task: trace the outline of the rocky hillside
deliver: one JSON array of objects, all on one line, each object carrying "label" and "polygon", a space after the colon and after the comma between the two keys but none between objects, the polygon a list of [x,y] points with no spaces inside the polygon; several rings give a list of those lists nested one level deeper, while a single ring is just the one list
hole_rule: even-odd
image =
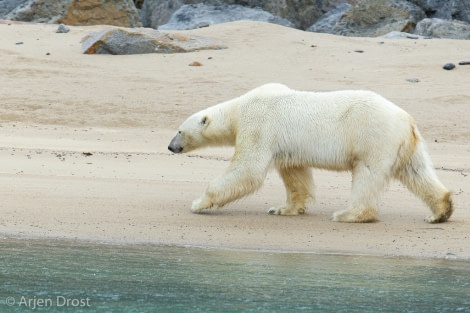
[{"label": "rocky hillside", "polygon": [[470,39],[470,1],[456,0],[274,0],[270,1],[250,0],[82,0],[0,0],[0,19],[45,23],[63,23],[69,25],[89,25],[102,24],[129,27],[146,27],[158,29],[188,29],[208,26],[214,24],[243,19],[263,21],[309,31],[329,33],[347,36],[379,36],[393,32],[404,32],[429,37],[439,38]]}]

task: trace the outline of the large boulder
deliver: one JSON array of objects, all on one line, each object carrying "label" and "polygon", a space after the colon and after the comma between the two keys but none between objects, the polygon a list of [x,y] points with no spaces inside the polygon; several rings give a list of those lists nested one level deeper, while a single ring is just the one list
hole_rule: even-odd
[{"label": "large boulder", "polygon": [[153,29],[143,28],[132,29],[115,27],[109,27],[100,32],[92,33],[85,37],[82,44],[82,53],[87,54],[104,54],[123,55],[134,54],[157,53],[177,53],[211,49],[223,49],[227,47],[220,42],[209,38],[175,33],[174,34],[164,33]]},{"label": "large boulder", "polygon": [[171,16],[183,5],[203,3],[206,5],[241,5],[250,8],[259,8],[270,13],[274,16],[280,17],[291,22],[295,28],[301,29],[305,29],[310,26],[329,9],[336,7],[336,2],[356,2],[359,0],[273,0],[269,1],[251,0],[208,0],[204,1],[198,0],[145,0],[142,7],[141,13],[141,17],[144,27],[149,27],[156,28],[161,25],[168,23]]},{"label": "large boulder", "polygon": [[54,23],[66,13],[68,7],[73,0],[54,1],[56,0],[29,0],[24,2],[19,1],[17,6],[7,14],[4,18],[8,20],[43,23]]},{"label": "large boulder", "polygon": [[413,33],[417,22],[426,17],[425,13],[416,5],[404,0],[363,0],[347,11],[345,13],[332,30],[332,33],[340,35],[364,37],[377,37],[388,33],[392,31],[396,31]]},{"label": "large boulder", "polygon": [[273,15],[259,8],[250,8],[238,5],[214,5],[199,3],[200,4],[188,5],[184,5],[177,10],[172,16],[167,24],[162,25],[157,28],[160,30],[182,30],[193,29],[214,24],[224,23],[239,20],[252,20],[273,23],[289,27],[293,27],[293,24],[289,22],[289,21]]},{"label": "large boulder", "polygon": [[93,25],[100,24],[121,26],[128,27],[138,27],[142,26],[138,12],[132,0],[81,0],[71,2],[64,17],[60,18],[57,22],[69,25]]},{"label": "large boulder", "polygon": [[326,13],[314,24],[310,27],[306,29],[306,31],[315,32],[325,33],[329,33],[333,32],[337,24],[344,15],[348,11],[353,7],[351,4],[345,3],[341,3],[343,4],[338,5],[335,9],[331,10]]},{"label": "large boulder", "polygon": [[435,18],[428,18],[424,19],[418,23],[416,29],[415,34],[435,38],[461,39],[465,40],[470,38],[470,24],[460,21],[452,20],[446,20]]},{"label": "large boulder", "polygon": [[184,4],[182,0],[146,0],[143,4],[140,11],[140,16],[144,27],[153,28],[158,28],[158,26],[168,23],[168,22],[175,11],[179,9]]},{"label": "large boulder", "polygon": [[4,17],[5,19],[21,21],[44,23],[62,23],[70,25],[91,25],[102,24],[129,27],[135,27],[142,26],[140,21],[138,12],[132,0],[82,0],[78,1],[68,0],[28,0],[21,3],[17,2],[18,5]]},{"label": "large boulder", "polygon": [[464,21],[470,23],[470,1],[466,0],[408,0],[411,2],[416,4],[422,8],[426,13],[427,17],[445,19],[449,20],[454,19]]},{"label": "large boulder", "polygon": [[0,0],[0,19],[4,18],[7,15],[18,7],[22,6],[27,2],[30,0]]}]

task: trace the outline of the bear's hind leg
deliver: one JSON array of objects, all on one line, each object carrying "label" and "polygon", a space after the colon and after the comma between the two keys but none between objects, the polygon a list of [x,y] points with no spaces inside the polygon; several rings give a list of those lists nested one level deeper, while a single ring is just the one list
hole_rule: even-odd
[{"label": "bear's hind leg", "polygon": [[291,168],[279,168],[278,171],[284,183],[286,190],[286,196],[287,198],[285,206],[274,207],[269,209],[268,213],[274,215],[296,215],[305,213],[306,209],[306,203],[309,198],[313,198],[312,192],[313,181],[311,169],[307,167],[295,167]]},{"label": "bear's hind leg", "polygon": [[364,162],[360,162],[354,167],[353,171],[351,202],[348,209],[346,210],[335,212],[333,216],[333,221],[344,222],[354,222],[358,223],[373,222],[377,221],[379,197],[385,186],[387,184],[389,175],[371,167]]},{"label": "bear's hind leg", "polygon": [[423,144],[417,148],[410,160],[406,163],[395,173],[395,177],[401,181],[408,189],[424,201],[428,205],[433,214],[425,218],[425,221],[429,223],[439,223],[447,221],[453,213],[453,203],[451,197],[451,192],[441,183],[436,174],[429,156],[425,150]]}]

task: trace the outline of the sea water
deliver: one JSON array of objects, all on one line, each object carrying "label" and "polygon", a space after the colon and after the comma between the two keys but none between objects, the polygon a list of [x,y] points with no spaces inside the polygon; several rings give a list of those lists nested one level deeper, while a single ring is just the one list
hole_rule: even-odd
[{"label": "sea water", "polygon": [[144,245],[117,245],[16,240],[0,240],[0,312],[233,312],[448,312],[470,312],[470,265],[468,261],[433,259],[392,258],[346,255],[327,255],[290,253],[236,251]]}]

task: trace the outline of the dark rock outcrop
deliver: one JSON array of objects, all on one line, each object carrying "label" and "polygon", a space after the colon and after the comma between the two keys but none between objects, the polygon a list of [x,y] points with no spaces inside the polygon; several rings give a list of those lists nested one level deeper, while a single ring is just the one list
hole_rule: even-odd
[{"label": "dark rock outcrop", "polygon": [[273,15],[259,8],[250,8],[237,5],[211,5],[200,3],[199,4],[189,5],[184,5],[177,10],[172,16],[167,24],[162,25],[157,28],[160,30],[182,30],[193,29],[211,25],[235,21],[238,20],[248,20],[268,22],[289,27],[293,27],[293,24],[289,22],[289,21]]},{"label": "dark rock outcrop", "polygon": [[451,20],[444,20],[436,18],[431,19],[427,18],[420,21],[417,25],[415,34],[435,38],[462,39],[460,40],[470,39],[470,24],[461,21]]},{"label": "dark rock outcrop", "polygon": [[416,25],[421,19],[425,18],[424,12],[417,6],[404,0],[363,0],[358,4],[347,10],[330,32],[338,35],[366,37],[374,37],[383,35],[393,31],[406,32],[413,33]]},{"label": "dark rock outcrop", "polygon": [[206,5],[241,5],[250,8],[260,8],[265,11],[291,22],[295,28],[301,29],[305,29],[310,26],[329,9],[336,7],[339,2],[347,2],[354,3],[359,0],[273,0],[269,1],[251,0],[207,0],[203,1],[199,0],[145,0],[141,12],[141,18],[144,26],[149,27],[156,28],[160,25],[166,24],[174,13],[183,5],[203,3]]},{"label": "dark rock outcrop", "polygon": [[122,55],[135,54],[158,53],[177,53],[211,49],[223,49],[227,47],[218,41],[203,37],[189,35],[164,33],[153,29],[145,28],[131,29],[115,27],[110,27],[102,31],[90,34],[83,40],[82,49],[82,53],[87,54],[107,54]]},{"label": "dark rock outcrop", "polygon": [[432,18],[437,18],[450,20],[454,19],[464,21],[470,23],[470,1],[464,0],[408,0],[422,8],[425,12],[427,17]]},{"label": "dark rock outcrop", "polygon": [[9,12],[5,17],[5,19],[17,21],[21,21],[43,23],[54,23],[66,13],[68,7],[73,0],[53,1],[55,0],[30,0],[28,1],[24,1],[14,9]]},{"label": "dark rock outcrop", "polygon": [[[62,23],[70,25],[94,25],[99,24],[129,27],[144,27],[167,29],[185,29],[211,25],[216,23],[244,19],[265,21],[304,30],[350,36],[379,36],[393,32],[415,33],[422,36],[438,38],[469,39],[467,25],[458,22],[470,23],[470,0],[273,0],[269,1],[253,0],[59,0],[0,0],[0,19],[28,22],[49,23]],[[416,26],[421,20],[420,27],[416,31]]]},{"label": "dark rock outcrop", "polygon": [[305,31],[313,32],[328,33],[332,32],[339,21],[345,14],[348,11],[353,7],[351,4],[343,3],[339,5],[334,9],[329,11],[325,14],[314,24]]},{"label": "dark rock outcrop", "polygon": [[32,22],[45,23],[62,23],[70,25],[91,25],[102,24],[129,27],[135,27],[142,26],[138,12],[132,0],[82,0],[78,1],[68,0],[31,0],[25,1],[7,14],[4,18],[11,20]]},{"label": "dark rock outcrop", "polygon": [[30,0],[1,0],[0,3],[0,18],[2,18],[6,16],[17,8],[22,6],[27,2]]},{"label": "dark rock outcrop", "polygon": [[93,25],[100,24],[121,26],[128,27],[138,27],[142,26],[138,12],[132,0],[82,0],[78,1],[72,1],[68,7],[65,15],[58,20],[59,23],[63,23],[69,25]]},{"label": "dark rock outcrop", "polygon": [[140,12],[140,16],[142,23],[144,27],[155,28],[155,30],[159,26],[167,23],[170,19],[173,13],[184,4],[181,0],[168,0],[164,1],[160,0],[146,0],[142,5]]}]

